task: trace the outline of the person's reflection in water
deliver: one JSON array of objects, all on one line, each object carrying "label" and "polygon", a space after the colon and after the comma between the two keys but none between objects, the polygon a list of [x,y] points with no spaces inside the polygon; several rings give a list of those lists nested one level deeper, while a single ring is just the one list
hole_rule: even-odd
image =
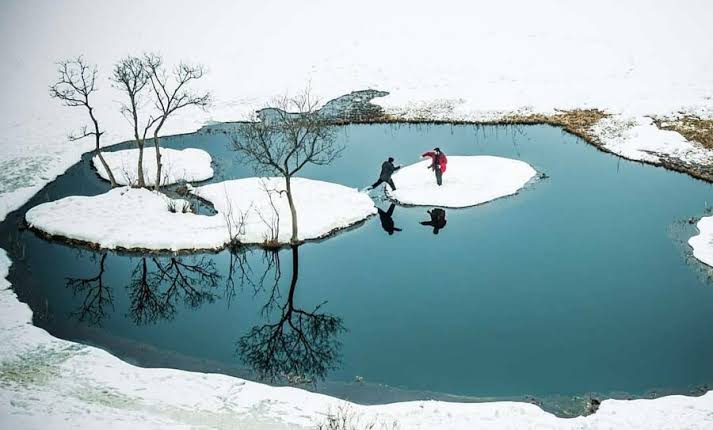
[{"label": "person's reflection in water", "polygon": [[402,229],[396,227],[393,218],[392,218],[395,207],[395,205],[393,202],[389,207],[387,211],[383,211],[381,208],[377,208],[382,228],[391,236],[396,231],[402,231]]},{"label": "person's reflection in water", "polygon": [[422,225],[429,226],[433,226],[433,234],[438,234],[440,230],[444,228],[447,222],[446,219],[446,213],[444,209],[439,208],[435,208],[426,212],[430,215],[431,221],[425,221],[419,223]]}]

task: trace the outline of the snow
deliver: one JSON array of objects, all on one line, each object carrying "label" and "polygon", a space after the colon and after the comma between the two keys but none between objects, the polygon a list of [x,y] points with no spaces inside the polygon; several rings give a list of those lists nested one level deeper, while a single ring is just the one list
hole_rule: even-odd
[{"label": "snow", "polygon": [[[162,164],[161,185],[171,185],[182,181],[189,182],[201,181],[209,179],[213,176],[213,170],[211,166],[211,156],[204,150],[193,148],[178,150],[167,148],[160,148]],[[114,175],[115,179],[119,185],[136,185],[138,176],[138,163],[139,149],[128,149],[111,152],[103,152],[103,157]],[[155,147],[145,147],[143,157],[143,168],[145,183],[150,186],[155,185],[156,173]],[[109,178],[97,155],[92,160],[95,168],[100,176],[108,182]]]},{"label": "snow", "polygon": [[629,159],[656,163],[660,162],[659,153],[675,157],[687,162],[706,164],[713,162],[713,153],[698,144],[689,142],[677,132],[658,129],[652,118],[644,117],[633,117],[613,116],[600,120],[592,129],[592,134],[604,143],[604,147],[613,152]]},{"label": "snow", "polygon": [[[213,90],[217,102],[208,112],[184,111],[165,125],[165,134],[189,132],[210,121],[239,120],[277,94],[297,91],[310,81],[314,93],[326,100],[357,89],[374,88],[392,93],[378,102],[389,114],[414,118],[464,120],[495,120],[511,113],[553,113],[555,109],[600,108],[614,115],[596,128],[604,145],[622,156],[656,162],[648,151],[709,156],[699,146],[652,127],[647,117],[671,117],[680,111],[711,118],[713,102],[713,50],[702,48],[713,36],[710,1],[665,2],[604,0],[595,4],[555,1],[442,2],[365,0],[354,6],[338,2],[211,2],[199,5],[166,1],[145,2],[5,1],[0,6],[2,101],[0,105],[0,221],[92,148],[91,140],[69,143],[65,136],[86,122],[85,112],[61,107],[47,97],[47,87],[55,77],[53,61],[80,53],[100,67],[96,109],[107,145],[131,138],[130,128],[118,110],[119,95],[106,79],[114,61],[129,53],[159,49],[170,64],[185,59],[205,63],[210,72],[199,86]],[[0,380],[0,419],[6,428],[159,428],[218,427],[265,428],[314,427],[306,423],[345,403],[295,389],[272,388],[227,377],[161,369],[138,369],[97,349],[59,340],[32,325],[30,308],[19,302],[5,280],[0,278]],[[652,400],[621,401],[605,400],[596,415],[568,420],[558,419],[529,404],[499,402],[474,405],[422,402],[366,407],[351,405],[359,415],[399,420],[399,428],[625,428],[629,429],[712,428],[713,392],[698,398],[675,396]],[[43,376],[26,382],[12,380],[7,371],[12,366]],[[156,24],[157,17],[181,31],[166,31],[166,26]],[[6,272],[10,262],[3,256],[0,269]]]},{"label": "snow", "polygon": [[692,248],[694,257],[709,266],[713,267],[713,216],[702,217],[696,225],[699,231],[699,234],[690,238],[688,242]]},{"label": "snow", "polygon": [[[273,231],[278,233],[277,242],[288,243],[291,236],[291,219],[284,178],[275,178],[249,178],[233,180],[202,186],[192,190],[196,195],[212,203],[219,214],[232,214],[232,224],[244,224],[244,233],[238,235],[238,239],[244,243],[261,243],[273,236]],[[338,229],[353,225],[378,212],[369,196],[355,189],[337,184],[295,177],[291,181],[297,216],[299,239],[305,240],[323,237]],[[240,214],[244,215],[244,220],[240,221]],[[280,227],[274,230],[273,226]]]},{"label": "snow", "polygon": [[[185,200],[173,200],[176,213],[169,210],[170,197],[146,189],[116,188],[97,196],[72,196],[35,206],[26,213],[26,220],[29,225],[50,235],[86,242],[110,249],[190,250],[195,249],[216,249],[224,247],[234,237],[244,244],[261,243],[273,238],[270,227],[279,226],[277,242],[288,243],[291,236],[291,217],[285,193],[279,193],[284,187],[284,178],[246,178],[207,185],[193,190],[197,195],[213,203],[219,214],[210,216],[181,212]],[[363,220],[376,212],[374,204],[367,195],[341,185],[301,178],[292,178],[294,200],[298,214],[299,240],[319,238]],[[273,199],[275,210],[271,207],[269,195]]]},{"label": "snow", "polygon": [[443,175],[442,187],[437,185],[434,172],[430,168],[431,160],[425,160],[399,169],[392,177],[397,189],[393,191],[387,187],[387,196],[403,204],[437,206],[455,208],[473,206],[506,196],[514,194],[536,175],[536,171],[526,162],[494,156],[448,156],[447,170]]},{"label": "snow", "polygon": [[[215,216],[210,217],[188,213],[174,213],[169,211],[168,203],[170,199],[161,194],[145,189],[137,189],[125,187],[113,189],[103,194],[95,196],[72,196],[39,205],[26,212],[26,220],[29,225],[51,235],[92,243],[104,248],[113,249],[119,248],[162,249],[176,250],[185,249],[208,249],[221,247],[227,240],[223,218]],[[183,203],[178,199],[175,206],[180,209]]]}]

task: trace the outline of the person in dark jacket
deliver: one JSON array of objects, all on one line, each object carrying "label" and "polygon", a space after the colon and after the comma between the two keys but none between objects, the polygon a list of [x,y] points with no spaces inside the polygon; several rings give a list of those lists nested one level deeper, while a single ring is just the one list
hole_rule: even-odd
[{"label": "person in dark jacket", "polygon": [[394,158],[390,157],[386,161],[382,163],[380,175],[378,180],[366,189],[373,189],[377,187],[383,183],[387,183],[391,188],[393,190],[397,190],[391,178],[395,171],[401,168],[401,166],[393,166]]},{"label": "person in dark jacket", "polygon": [[421,155],[422,158],[429,157],[432,159],[432,163],[428,168],[433,170],[435,174],[437,185],[440,186],[442,185],[442,177],[443,173],[445,173],[447,165],[447,156],[437,147],[432,151],[427,152]]},{"label": "person in dark jacket", "polygon": [[396,231],[402,231],[402,228],[396,228],[393,218],[393,213],[395,208],[395,204],[393,202],[389,207],[387,211],[383,211],[381,208],[377,208],[382,228],[391,236]]},{"label": "person in dark jacket", "polygon": [[447,222],[446,219],[446,213],[444,209],[439,208],[435,208],[426,212],[430,215],[431,221],[426,221],[420,222],[421,225],[433,227],[433,234],[438,234],[440,230],[444,228]]}]

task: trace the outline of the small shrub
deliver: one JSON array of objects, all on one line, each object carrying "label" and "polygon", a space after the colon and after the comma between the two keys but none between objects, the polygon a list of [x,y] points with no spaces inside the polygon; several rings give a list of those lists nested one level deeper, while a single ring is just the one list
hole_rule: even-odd
[{"label": "small shrub", "polygon": [[184,213],[194,213],[195,211],[194,207],[192,203],[188,201],[183,201],[182,207],[181,208],[181,212]]},{"label": "small shrub", "polygon": [[378,423],[374,421],[363,422],[349,406],[340,406],[335,413],[328,412],[323,422],[317,424],[316,429],[319,430],[394,430],[398,429],[398,423],[395,421],[389,424],[383,423]]},{"label": "small shrub", "polygon": [[168,199],[166,205],[167,203],[167,208],[169,212],[174,213],[195,213],[194,205],[190,202],[185,200],[178,200]]}]

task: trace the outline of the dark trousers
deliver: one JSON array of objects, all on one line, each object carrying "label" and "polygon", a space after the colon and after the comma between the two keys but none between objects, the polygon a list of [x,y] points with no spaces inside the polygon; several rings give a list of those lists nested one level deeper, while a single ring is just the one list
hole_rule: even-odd
[{"label": "dark trousers", "polygon": [[442,184],[442,172],[440,169],[436,168],[437,169],[434,169],[437,183],[440,187]]},{"label": "dark trousers", "polygon": [[381,184],[383,183],[387,183],[391,188],[393,190],[397,189],[396,188],[391,178],[390,178],[386,180],[381,179],[377,180],[372,186],[372,188],[376,188],[377,187]]}]

